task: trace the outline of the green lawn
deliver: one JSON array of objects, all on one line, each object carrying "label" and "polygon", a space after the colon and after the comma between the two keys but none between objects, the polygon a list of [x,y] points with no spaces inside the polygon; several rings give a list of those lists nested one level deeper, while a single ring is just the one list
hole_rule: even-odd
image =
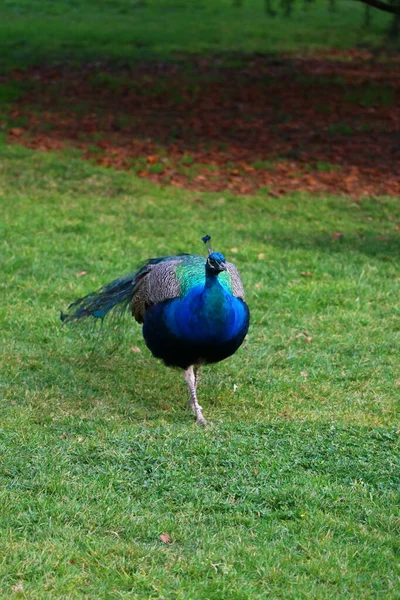
[{"label": "green lawn", "polygon": [[[94,166],[74,151],[48,154],[6,144],[0,136],[1,352],[0,391],[0,598],[52,599],[215,600],[400,598],[400,544],[399,359],[400,325],[399,292],[400,212],[397,198],[310,197],[304,193],[275,198],[266,193],[251,197],[185,191],[170,186],[157,187],[133,174]],[[375,13],[370,31],[361,30],[362,6],[354,1],[342,2],[333,16],[323,3],[310,7],[310,20],[299,5],[292,20],[264,18],[261,1],[245,0],[242,9],[233,9],[229,1],[178,2],[104,0],[97,2],[11,0],[0,6],[0,68],[94,60],[130,62],[158,56],[165,60],[176,53],[273,51],[380,43],[389,17]],[[62,327],[58,315],[76,298],[131,270],[149,256],[186,252],[204,253],[201,236],[211,233],[215,248],[237,264],[241,272],[253,320],[245,345],[229,360],[203,370],[198,397],[211,426],[205,430],[195,427],[183,377],[154,360],[142,341],[140,327],[130,318],[99,331]],[[7,113],[22,89],[2,79],[0,106]],[[13,113],[12,127],[24,126]],[[163,543],[160,534],[169,534],[172,543]],[[0,128],[6,128],[7,117],[0,116]]]},{"label": "green lawn", "polygon": [[[399,449],[398,445],[399,347],[399,213],[397,200],[386,198],[353,202],[346,198],[310,198],[301,194],[278,199],[195,193],[154,186],[127,173],[98,168],[68,155],[46,154],[0,145],[1,228],[3,271],[1,314],[3,376],[1,384],[0,597],[55,598],[253,599],[258,598],[399,598]],[[211,232],[215,245],[240,267],[252,313],[252,326],[245,346],[227,362],[204,369],[199,395],[206,417],[214,424],[206,431],[196,428],[186,407],[187,391],[180,372],[167,369],[152,359],[133,320],[108,335],[61,328],[58,314],[71,300],[132,269],[147,256],[184,251],[203,252],[200,236]],[[162,544],[159,535],[169,533],[173,543]]]},{"label": "green lawn", "polygon": [[327,0],[316,0],[311,4],[295,3],[292,18],[283,18],[279,0],[274,3],[278,13],[274,18],[263,12],[263,0],[244,0],[241,8],[232,7],[232,0],[147,0],[143,1],[117,0],[84,0],[79,2],[72,0],[9,0],[0,5],[0,69],[43,63],[98,61],[117,62],[127,64],[146,58],[178,57],[183,54],[216,53],[302,51],[320,48],[350,48],[356,46],[381,46],[392,16],[373,10],[370,28],[363,27],[364,5],[354,0],[337,0],[337,11],[332,13]]}]

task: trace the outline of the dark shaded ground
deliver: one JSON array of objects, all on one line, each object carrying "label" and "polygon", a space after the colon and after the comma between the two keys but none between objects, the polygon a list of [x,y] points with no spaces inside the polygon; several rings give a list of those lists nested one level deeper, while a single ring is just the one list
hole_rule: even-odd
[{"label": "dark shaded ground", "polygon": [[39,68],[22,72],[15,71],[10,77],[28,85],[28,90],[12,109],[10,116],[22,125],[10,127],[8,139],[43,150],[72,146],[80,148],[85,156],[103,165],[135,170],[141,176],[162,183],[202,190],[230,190],[236,193],[250,193],[260,189],[274,195],[294,190],[317,192],[345,193],[356,197],[379,194],[400,195],[400,58],[376,60],[367,53],[346,52],[302,58],[236,57],[229,62],[218,59],[195,59],[176,64],[154,63],[116,71],[99,64],[88,65],[80,70]]}]

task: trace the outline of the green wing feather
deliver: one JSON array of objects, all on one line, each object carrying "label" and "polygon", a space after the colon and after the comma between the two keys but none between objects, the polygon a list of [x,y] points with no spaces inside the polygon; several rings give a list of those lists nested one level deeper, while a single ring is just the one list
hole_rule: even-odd
[{"label": "green wing feather", "polygon": [[[176,277],[180,286],[180,295],[183,296],[187,293],[194,287],[201,285],[205,285],[205,270],[206,260],[203,256],[189,255],[176,267]],[[231,263],[227,263],[228,270],[222,272],[218,275],[218,279],[222,286],[231,294],[240,296],[244,296],[243,286],[242,286],[239,275],[235,267]],[[236,287],[241,288],[240,293],[236,294]],[[239,282],[239,286],[234,285],[235,278]]]},{"label": "green wing feather", "polygon": [[[178,255],[149,260],[136,275],[134,291],[132,299],[132,313],[138,322],[143,322],[145,312],[147,307],[169,299],[185,296],[192,288],[198,285],[205,285],[205,270],[206,260],[203,256],[191,255]],[[230,294],[244,299],[244,289],[238,271],[232,263],[226,263],[227,271],[221,272],[218,276],[220,283]]]}]

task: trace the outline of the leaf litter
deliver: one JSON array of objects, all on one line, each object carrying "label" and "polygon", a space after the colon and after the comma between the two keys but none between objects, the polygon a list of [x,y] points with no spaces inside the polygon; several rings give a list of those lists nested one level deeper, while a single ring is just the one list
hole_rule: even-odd
[{"label": "leaf litter", "polygon": [[[73,147],[80,149],[82,156],[104,166],[134,171],[139,176],[161,184],[203,191],[228,191],[239,194],[264,193],[275,197],[290,191],[347,194],[355,198],[380,194],[400,195],[400,58],[376,58],[365,51],[330,52],[311,55],[271,57],[256,55],[241,58],[242,67],[228,68],[221,57],[194,58],[172,63],[152,62],[116,69],[100,63],[88,64],[77,70],[70,66],[40,67],[9,73],[8,80],[27,82],[27,91],[13,106],[9,114],[8,141],[44,151]],[[16,120],[25,123],[23,127],[14,125]]]}]

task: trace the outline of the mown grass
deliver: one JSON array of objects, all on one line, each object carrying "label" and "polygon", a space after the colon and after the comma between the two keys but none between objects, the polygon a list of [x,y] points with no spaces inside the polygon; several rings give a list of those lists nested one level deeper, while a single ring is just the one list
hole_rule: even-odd
[{"label": "mown grass", "polygon": [[[399,346],[398,269],[400,215],[396,198],[378,198],[353,202],[348,198],[296,195],[279,198],[205,194],[155,186],[128,173],[99,168],[79,159],[79,151],[43,155],[0,141],[1,338],[0,425],[0,598],[100,598],[226,600],[273,598],[399,598],[399,539],[398,350]],[[378,14],[369,33],[358,30],[363,8],[356,2],[345,3],[328,19],[325,5],[311,6],[309,18],[298,6],[294,20],[263,18],[260,2],[245,0],[243,9],[234,10],[228,2],[165,3],[87,2],[11,1],[0,7],[0,19],[7,24],[0,37],[1,68],[72,61],[99,60],[133,62],[144,57],[169,56],[176,52],[275,51],[330,46],[347,47],[361,40],[378,46],[388,17]],[[200,431],[186,407],[187,393],[181,374],[156,362],[144,346],[139,326],[128,318],[120,327],[112,321],[105,332],[71,330],[60,325],[59,312],[75,298],[124,273],[149,256],[181,252],[202,252],[201,235],[213,235],[214,246],[240,267],[253,317],[247,343],[228,361],[203,370],[198,396],[212,427]],[[24,87],[14,84],[0,87],[0,102],[7,112]],[[172,537],[169,545],[159,540],[163,531]],[[11,115],[12,127],[22,126],[18,115]],[[182,168],[196,168],[188,158]]]},{"label": "mown grass", "polygon": [[[10,0],[0,6],[0,20],[4,24],[0,38],[0,68],[25,67],[32,64],[98,61],[133,63],[144,58],[158,57],[162,60],[169,56],[177,57],[182,54],[275,52],[324,48],[350,48],[357,45],[374,47],[382,46],[391,17],[378,11],[373,12],[371,26],[366,29],[363,25],[364,6],[353,0],[340,0],[335,12],[330,11],[327,2],[319,0],[308,7],[300,2],[295,4],[291,18],[283,17],[280,5],[276,2],[277,15],[273,17],[264,14],[262,0],[244,0],[242,8],[235,8],[230,0],[199,0],[195,2],[166,0],[148,0],[136,3],[126,0],[86,0],[82,2],[41,0]],[[240,63],[240,56],[227,59]]]},{"label": "mown grass", "polygon": [[[4,144],[0,146],[2,273],[1,334],[2,338],[0,511],[0,595],[5,598],[166,598],[170,599],[341,598],[398,598],[399,515],[398,376],[399,321],[398,294],[399,213],[397,199],[381,198],[353,202],[347,198],[310,198],[302,194],[279,198],[204,194],[154,186],[127,173],[99,168],[70,155],[43,154]],[[252,314],[251,330],[244,346],[232,359],[204,370],[198,395],[212,426],[205,431],[196,428],[186,407],[187,393],[180,373],[163,367],[151,357],[133,320],[106,335],[60,327],[59,312],[72,300],[136,266],[145,257],[177,252],[202,252],[200,237],[209,231],[216,247],[236,262],[242,273]],[[165,531],[173,543],[164,545],[158,536]]]}]

